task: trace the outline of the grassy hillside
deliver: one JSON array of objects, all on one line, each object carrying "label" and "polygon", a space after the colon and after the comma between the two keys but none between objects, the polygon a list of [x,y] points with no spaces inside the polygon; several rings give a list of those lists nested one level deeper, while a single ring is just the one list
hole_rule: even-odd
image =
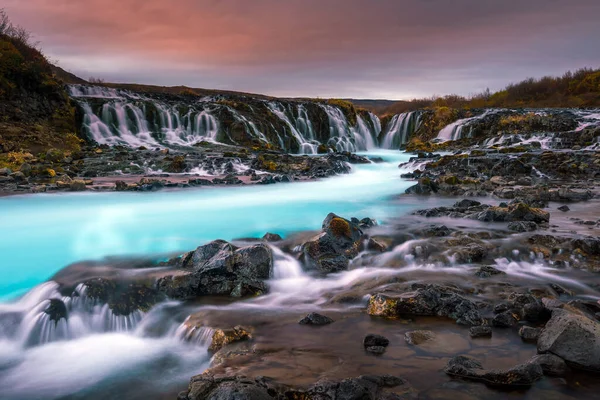
[{"label": "grassy hillside", "polygon": [[67,151],[77,150],[80,141],[75,134],[74,108],[70,104],[69,98],[63,84],[54,74],[50,64],[41,52],[29,43],[29,33],[23,29],[12,25],[4,13],[0,11],[0,166],[16,164],[28,153],[38,153],[53,147]]},{"label": "grassy hillside", "polygon": [[568,72],[560,77],[544,77],[540,79],[530,78],[515,84],[510,84],[503,90],[493,93],[486,91],[482,93],[468,98],[456,95],[450,95],[443,97],[424,99],[416,99],[409,101],[399,101],[386,106],[365,103],[361,105],[381,116],[406,112],[426,108],[447,107],[457,109],[486,108],[490,107],[507,108],[575,108],[579,107],[592,108],[600,107],[600,69],[583,68],[573,72]]}]

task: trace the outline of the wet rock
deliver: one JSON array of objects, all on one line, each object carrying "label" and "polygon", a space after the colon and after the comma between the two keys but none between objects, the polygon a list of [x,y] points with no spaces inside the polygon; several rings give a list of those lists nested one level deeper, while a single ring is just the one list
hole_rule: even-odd
[{"label": "wet rock", "polygon": [[375,334],[368,334],[364,339],[363,341],[364,347],[371,347],[373,346],[386,347],[390,344],[389,339],[383,336]]},{"label": "wet rock", "polygon": [[66,306],[62,300],[56,299],[50,299],[49,304],[44,311],[49,317],[51,321],[57,323],[61,319],[68,319],[68,312]]},{"label": "wet rock", "polygon": [[179,394],[178,400],[275,400],[279,399],[328,400],[381,400],[404,399],[417,399],[417,393],[406,381],[400,378],[388,375],[376,376],[363,376],[339,380],[322,379],[305,389],[299,389],[280,384],[268,378],[263,377],[251,378],[239,376],[218,376],[206,373],[192,377],[187,390]]},{"label": "wet rock", "polygon": [[23,172],[19,171],[18,171],[9,175],[13,180],[14,182],[21,183],[27,182],[28,179],[27,178]]},{"label": "wet rock", "polygon": [[83,191],[87,190],[86,184],[85,181],[81,180],[74,180],[69,184],[70,191]]},{"label": "wet rock", "polygon": [[482,278],[488,278],[493,276],[502,275],[506,275],[506,273],[492,266],[482,266],[475,272],[475,276]]},{"label": "wet rock", "polygon": [[469,333],[470,337],[474,338],[491,337],[492,335],[492,328],[486,325],[481,325],[483,326],[474,326],[470,328]]},{"label": "wet rock", "polygon": [[386,348],[382,346],[367,346],[369,347],[365,347],[365,351],[366,351],[373,354],[380,355],[386,352]]},{"label": "wet rock", "polygon": [[227,345],[236,342],[248,340],[252,339],[252,336],[248,328],[237,326],[231,329],[217,329],[213,334],[211,344],[209,348],[210,351],[215,352]]},{"label": "wet rock", "polygon": [[528,221],[536,223],[546,223],[550,220],[550,215],[549,213],[538,208],[531,207],[524,203],[518,203],[514,204],[509,204],[507,208],[501,207],[491,207],[481,213],[477,214],[476,219],[483,222],[503,222],[524,221]]},{"label": "wet rock", "polygon": [[454,204],[454,208],[467,209],[473,207],[480,206],[481,204],[480,202],[473,200],[468,199],[464,199]]},{"label": "wet rock", "polygon": [[282,239],[282,238],[279,234],[267,233],[261,238],[264,240],[268,242],[274,242],[281,241]]},{"label": "wet rock", "polygon": [[425,177],[426,178],[421,178],[417,184],[410,187],[405,191],[406,194],[425,195],[429,195],[438,191],[438,185],[429,178]]},{"label": "wet rock", "polygon": [[538,229],[538,225],[534,222],[530,221],[517,221],[513,222],[508,223],[508,229],[515,232],[521,232],[519,233],[534,231]]},{"label": "wet rock", "polygon": [[545,375],[554,376],[562,376],[566,375],[569,370],[568,366],[563,359],[555,355],[551,354],[541,354],[533,357],[529,362],[532,363],[536,363],[540,365]]},{"label": "wet rock", "polygon": [[362,231],[357,224],[331,213],[327,216],[322,225],[322,232],[302,245],[302,256],[305,263],[305,267],[309,270],[315,270],[323,273],[338,272],[347,269],[350,259],[354,258],[358,253],[362,235]]},{"label": "wet rock", "polygon": [[312,325],[319,326],[326,325],[330,324],[334,322],[334,320],[326,316],[316,313],[311,313],[302,318],[299,322],[299,324],[304,325]]},{"label": "wet rock", "polygon": [[410,331],[405,333],[405,339],[408,344],[417,345],[421,344],[428,341],[435,339],[436,336],[434,332],[426,330],[419,330],[415,331]]},{"label": "wet rock", "polygon": [[492,321],[492,325],[496,327],[512,327],[517,325],[519,321],[516,316],[510,311],[504,311],[494,316]]},{"label": "wet rock", "polygon": [[484,260],[488,254],[488,250],[484,245],[477,243],[473,242],[459,247],[455,249],[450,250],[449,254],[454,257],[456,262],[461,263],[476,263],[480,262]]},{"label": "wet rock", "polygon": [[564,205],[559,207],[558,206],[558,210],[563,211],[561,212],[566,212],[570,211],[570,208],[568,206]]},{"label": "wet rock", "polygon": [[422,285],[413,291],[404,293],[398,296],[389,296],[382,294],[376,294],[370,298],[367,311],[371,315],[387,317],[396,317],[404,315],[445,316],[454,319],[458,324],[469,325],[481,325],[483,321],[476,305],[472,302],[446,287],[435,285]]},{"label": "wet rock", "polygon": [[591,371],[600,372],[600,323],[582,315],[559,309],[552,310],[552,317],[548,322],[542,331],[538,339],[538,353],[550,353],[558,356],[565,360],[572,367]]},{"label": "wet rock", "polygon": [[196,178],[198,179],[192,179],[188,180],[188,184],[192,186],[212,186],[215,184],[211,181],[212,180]]},{"label": "wet rock", "polygon": [[527,326],[523,326],[519,329],[518,333],[522,340],[526,342],[530,342],[535,343],[538,339],[541,332],[541,329]]},{"label": "wet rock", "polygon": [[160,279],[157,284],[158,289],[170,297],[178,299],[189,299],[204,295],[226,295],[237,297],[264,293],[267,289],[265,282],[271,277],[273,266],[273,256],[271,248],[265,244],[260,244],[239,248],[225,241],[218,240],[199,247],[192,253],[188,253],[176,261],[177,265],[181,269],[173,271],[171,274]]},{"label": "wet rock", "polygon": [[127,191],[129,187],[129,186],[126,182],[122,181],[116,181],[115,184],[115,190],[118,191]]},{"label": "wet rock", "polygon": [[5,177],[10,175],[14,172],[9,168],[0,168],[0,176]]},{"label": "wet rock", "polygon": [[503,370],[485,370],[480,362],[471,358],[464,356],[458,356],[450,359],[444,371],[450,375],[472,380],[481,381],[493,386],[502,386],[506,387],[521,386],[530,386],[543,376],[543,371],[540,365],[536,363],[529,363],[521,364],[511,368]]},{"label": "wet rock", "polygon": [[571,242],[572,247],[575,249],[579,249],[588,255],[592,255],[596,256],[600,255],[600,238],[594,237],[584,237],[586,238],[576,239]]},{"label": "wet rock", "polygon": [[430,226],[424,229],[423,231],[423,235],[427,237],[441,237],[448,236],[451,234],[451,230],[449,228],[444,225],[430,225]]},{"label": "wet rock", "polygon": [[387,248],[387,245],[374,238],[369,238],[368,242],[367,243],[367,250],[372,251],[383,253]]}]

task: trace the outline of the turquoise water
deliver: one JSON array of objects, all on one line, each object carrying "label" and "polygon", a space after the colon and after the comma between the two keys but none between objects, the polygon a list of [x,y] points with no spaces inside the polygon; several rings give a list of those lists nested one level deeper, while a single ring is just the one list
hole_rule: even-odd
[{"label": "turquoise water", "polygon": [[399,179],[398,163],[409,160],[410,155],[394,151],[381,150],[367,154],[384,157],[385,163],[353,166],[353,173],[318,181],[282,184],[193,189],[150,193],[73,193],[15,196],[0,199],[0,252],[2,259],[0,266],[0,298],[7,299],[23,293],[34,286],[45,281],[63,267],[73,262],[100,258],[111,255],[143,255],[192,249],[205,242],[219,238],[227,240],[243,237],[258,237],[269,231],[285,235],[295,231],[319,229],[322,221],[330,211],[346,217],[372,217],[382,221],[388,216],[412,205],[387,201],[391,195],[400,194],[413,183]]}]

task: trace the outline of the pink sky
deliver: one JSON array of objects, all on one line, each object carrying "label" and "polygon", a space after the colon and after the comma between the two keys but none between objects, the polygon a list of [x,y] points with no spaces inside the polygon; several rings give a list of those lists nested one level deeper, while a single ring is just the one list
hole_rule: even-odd
[{"label": "pink sky", "polygon": [[449,93],[470,94],[488,87],[496,89],[529,76],[560,74],[568,69],[600,66],[599,25],[600,1],[588,0],[247,0],[3,0],[3,5],[13,21],[31,30],[47,55],[64,68],[85,78],[93,76],[112,81],[227,89],[287,96],[378,98],[398,99]]}]

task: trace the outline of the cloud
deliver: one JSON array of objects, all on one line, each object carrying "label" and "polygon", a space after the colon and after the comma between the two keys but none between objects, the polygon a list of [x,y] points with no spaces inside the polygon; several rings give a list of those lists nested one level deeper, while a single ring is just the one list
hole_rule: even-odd
[{"label": "cloud", "polygon": [[488,86],[497,87],[526,76],[562,72],[565,68],[600,65],[600,47],[594,43],[600,32],[595,16],[600,15],[600,2],[592,0],[306,0],[28,0],[5,0],[7,11],[16,22],[32,30],[41,41],[45,52],[75,73],[101,76],[109,80],[230,89],[289,96],[386,97],[400,98],[453,92],[467,94]]}]

